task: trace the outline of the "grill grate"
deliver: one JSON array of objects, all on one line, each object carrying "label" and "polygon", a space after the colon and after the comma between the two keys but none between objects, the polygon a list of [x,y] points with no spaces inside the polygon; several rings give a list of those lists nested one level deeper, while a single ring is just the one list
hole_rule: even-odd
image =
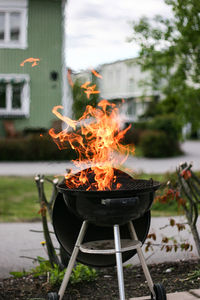
[{"label": "grill grate", "polygon": [[[120,170],[116,169],[114,169],[114,175],[116,179],[115,182],[112,183],[112,187],[111,192],[112,190],[125,191],[143,191],[156,188],[160,185],[158,182],[154,181],[151,178],[150,180],[134,179],[131,176],[124,172]],[[72,184],[74,178],[78,179],[80,175],[80,172],[75,174],[67,180],[66,179],[66,184],[61,184],[60,187],[70,191],[87,191],[89,187],[89,191],[97,191],[96,187],[94,185],[95,182],[94,177],[94,173],[90,168],[86,170],[88,175],[88,182],[87,184],[76,187]]]}]

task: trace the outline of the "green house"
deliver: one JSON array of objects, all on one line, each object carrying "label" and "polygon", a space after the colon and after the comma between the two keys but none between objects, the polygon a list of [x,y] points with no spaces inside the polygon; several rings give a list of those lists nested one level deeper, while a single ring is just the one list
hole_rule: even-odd
[{"label": "green house", "polygon": [[65,12],[66,0],[0,0],[0,136],[6,136],[6,124],[11,124],[16,131],[22,131],[25,129],[50,128],[56,118],[52,113],[53,106],[62,104],[65,108],[66,90],[65,47]]}]

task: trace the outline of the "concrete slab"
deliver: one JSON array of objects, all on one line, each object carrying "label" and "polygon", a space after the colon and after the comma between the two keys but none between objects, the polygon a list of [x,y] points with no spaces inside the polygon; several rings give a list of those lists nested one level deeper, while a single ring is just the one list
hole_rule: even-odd
[{"label": "concrete slab", "polygon": [[[167,294],[167,300],[193,300],[200,299],[200,290],[194,289],[196,290],[191,290],[187,292],[179,292],[171,293]],[[143,297],[131,298],[128,300],[151,300],[150,296],[141,296]]]},{"label": "concrete slab", "polygon": [[200,289],[192,289],[194,290],[190,290],[190,294],[191,293],[199,297],[200,300]]},{"label": "concrete slab", "polygon": [[[9,277],[10,276],[9,272],[16,271],[30,270],[30,269],[35,267],[35,263],[34,265],[32,260],[38,256],[48,259],[47,255],[46,250],[40,243],[44,240],[43,232],[32,232],[32,230],[42,231],[42,226],[41,222],[36,222],[34,223],[0,223],[0,279]],[[54,235],[52,235],[52,238],[56,247],[58,247],[58,243]],[[49,224],[49,229],[52,230],[51,224]]]}]

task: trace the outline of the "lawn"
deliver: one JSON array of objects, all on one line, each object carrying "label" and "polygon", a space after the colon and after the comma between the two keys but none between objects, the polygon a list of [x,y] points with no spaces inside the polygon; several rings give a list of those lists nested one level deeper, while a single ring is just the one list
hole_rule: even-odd
[{"label": "lawn", "polygon": [[[28,221],[35,221],[40,220],[40,216],[38,213],[39,209],[38,196],[36,185],[33,177],[27,177],[1,176],[0,179],[0,222],[5,222]],[[51,184],[46,184],[47,197],[51,192]]]},{"label": "lawn", "polygon": [[[0,179],[0,222],[8,222],[31,221],[36,221],[40,220],[40,215],[38,214],[39,208],[38,197],[36,185],[33,177],[26,177],[2,176]],[[154,203],[151,211],[153,216],[170,216],[179,214],[176,202],[175,201],[171,203],[166,205],[158,203]],[[173,176],[173,174],[143,174],[134,174],[134,178],[148,179],[152,178],[161,182],[166,182],[168,178]],[[45,189],[47,197],[50,197],[52,187],[50,183],[46,182],[45,185]],[[163,193],[163,188],[162,186],[157,193]]]}]

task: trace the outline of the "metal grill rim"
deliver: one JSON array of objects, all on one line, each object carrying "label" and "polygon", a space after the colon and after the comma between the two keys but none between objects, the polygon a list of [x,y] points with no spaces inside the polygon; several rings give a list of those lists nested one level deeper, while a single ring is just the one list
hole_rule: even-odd
[{"label": "metal grill rim", "polygon": [[[133,179],[129,181],[128,182],[126,177],[126,182],[121,182],[123,181],[119,182],[122,183],[122,186],[117,189],[107,190],[105,191],[111,191],[109,192],[116,191],[143,191],[156,188],[157,187],[161,184],[160,183],[156,181],[151,180]],[[77,191],[98,192],[102,192],[99,190],[94,189],[86,190],[88,189],[86,188],[90,186],[81,186],[75,188],[71,188],[67,187],[65,183],[63,183],[59,185],[59,187],[66,190],[67,191]]]},{"label": "metal grill rim", "polygon": [[[112,185],[112,187],[110,191],[109,189],[103,190],[97,190],[96,188],[92,188],[92,184],[95,182],[94,179],[94,174],[90,167],[89,169],[88,167],[87,171],[89,182],[87,185],[81,185],[77,187],[68,187],[65,182],[63,182],[57,186],[61,189],[70,192],[102,192],[131,191],[135,192],[142,191],[153,190],[160,186],[160,183],[151,179],[147,180],[143,179],[136,179],[132,178],[129,174],[118,169],[114,169],[114,173],[117,179]],[[71,178],[80,174],[80,172],[76,173]],[[116,187],[119,182],[121,185],[120,187]],[[89,190],[87,189],[91,187]]]}]

